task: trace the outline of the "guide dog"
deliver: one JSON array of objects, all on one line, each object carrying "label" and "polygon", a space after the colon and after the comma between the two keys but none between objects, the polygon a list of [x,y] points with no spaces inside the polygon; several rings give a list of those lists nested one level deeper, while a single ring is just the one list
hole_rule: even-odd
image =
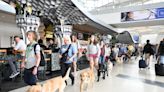
[{"label": "guide dog", "polygon": [[85,86],[86,88],[85,89],[87,90],[89,86],[92,87],[93,87],[93,82],[94,84],[95,78],[94,71],[90,69],[90,70],[85,71],[80,74],[81,81],[80,86],[80,92],[83,92],[84,88]]},{"label": "guide dog", "polygon": [[66,75],[62,78],[62,76],[61,76],[54,78],[51,79],[46,81],[46,82],[41,85],[42,84],[38,84],[31,87],[26,91],[28,92],[57,92],[55,91],[59,90],[59,92],[64,92],[64,88],[66,87],[65,81],[69,78],[69,74],[71,70],[71,69],[70,67],[67,71]]},{"label": "guide dog", "polygon": [[107,64],[106,62],[104,63],[99,64],[99,67],[97,71],[97,79],[98,77],[97,82],[99,82],[101,75],[102,73],[103,75],[102,79],[103,78],[104,80],[107,74],[108,77],[108,73]]},{"label": "guide dog", "polygon": [[105,79],[107,75],[108,77],[109,75],[109,74],[112,70],[113,66],[113,63],[108,59],[106,59],[106,61],[102,63],[99,63],[99,67],[97,71],[97,79],[98,77],[97,82],[99,82],[101,74],[104,76],[101,78]]}]

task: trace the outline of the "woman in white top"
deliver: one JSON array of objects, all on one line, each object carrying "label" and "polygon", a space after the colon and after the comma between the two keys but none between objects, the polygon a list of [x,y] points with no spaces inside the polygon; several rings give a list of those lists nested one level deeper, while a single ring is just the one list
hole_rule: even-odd
[{"label": "woman in white top", "polygon": [[90,69],[93,70],[95,65],[97,69],[98,67],[98,59],[100,55],[100,48],[96,39],[94,35],[91,35],[90,41],[88,46],[87,49],[87,56],[89,60],[90,64]]}]

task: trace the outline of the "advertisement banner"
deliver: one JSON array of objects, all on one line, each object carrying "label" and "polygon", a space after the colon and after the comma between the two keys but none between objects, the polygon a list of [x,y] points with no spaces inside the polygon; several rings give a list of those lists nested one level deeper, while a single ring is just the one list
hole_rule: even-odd
[{"label": "advertisement banner", "polygon": [[144,10],[136,11],[122,12],[121,15],[121,22],[134,21],[146,20],[150,20],[155,19],[164,18],[164,8],[157,8],[155,9],[150,9]]}]

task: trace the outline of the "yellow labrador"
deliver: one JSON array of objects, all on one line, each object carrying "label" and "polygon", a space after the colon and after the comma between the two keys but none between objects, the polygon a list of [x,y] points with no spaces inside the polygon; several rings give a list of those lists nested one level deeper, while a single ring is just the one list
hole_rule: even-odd
[{"label": "yellow labrador", "polygon": [[46,81],[46,82],[41,85],[42,84],[38,84],[31,87],[26,91],[28,92],[57,92],[55,91],[59,90],[59,92],[64,92],[64,88],[66,87],[65,80],[67,80],[69,76],[69,74],[71,70],[71,69],[70,67],[67,71],[66,75],[62,78],[62,76],[61,76],[54,78],[51,79]]},{"label": "yellow labrador", "polygon": [[81,81],[80,86],[80,92],[83,92],[84,88],[85,85],[87,90],[89,86],[93,87],[93,82],[94,84],[95,78],[94,71],[90,69],[90,70],[85,71],[80,74]]}]

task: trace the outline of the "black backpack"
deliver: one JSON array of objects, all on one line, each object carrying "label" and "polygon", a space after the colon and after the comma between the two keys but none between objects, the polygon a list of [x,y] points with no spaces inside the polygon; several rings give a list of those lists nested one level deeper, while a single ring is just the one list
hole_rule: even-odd
[{"label": "black backpack", "polygon": [[[45,63],[45,58],[43,53],[41,49],[40,52],[41,59],[40,62],[40,66],[45,66],[46,62]],[[34,47],[34,52],[36,56],[36,46],[40,44],[35,44]]]},{"label": "black backpack", "polygon": [[70,44],[66,51],[62,54],[62,56],[60,60],[60,63],[63,63],[67,61],[68,53],[69,50],[71,46]]}]

